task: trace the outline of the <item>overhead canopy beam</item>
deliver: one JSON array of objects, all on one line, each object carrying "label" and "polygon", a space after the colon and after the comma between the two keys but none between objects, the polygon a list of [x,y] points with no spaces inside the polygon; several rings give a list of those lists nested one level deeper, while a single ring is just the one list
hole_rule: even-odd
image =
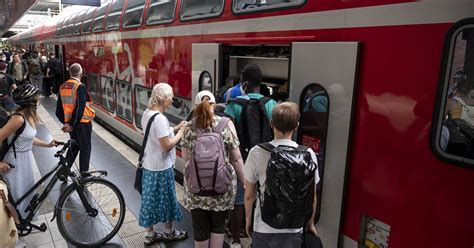
[{"label": "overhead canopy beam", "polygon": [[3,6],[0,9],[0,33],[4,33],[20,18],[34,5],[36,4],[37,0],[0,0],[0,6]]}]

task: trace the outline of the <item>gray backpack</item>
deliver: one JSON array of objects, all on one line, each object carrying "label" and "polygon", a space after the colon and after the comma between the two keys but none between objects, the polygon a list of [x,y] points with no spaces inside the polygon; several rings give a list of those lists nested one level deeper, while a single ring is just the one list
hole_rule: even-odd
[{"label": "gray backpack", "polygon": [[190,156],[190,160],[185,169],[185,177],[188,188],[191,193],[201,196],[213,196],[223,194],[229,191],[229,186],[232,182],[232,167],[226,163],[224,141],[221,133],[227,125],[230,119],[224,117],[215,128],[211,132],[207,132],[201,129],[195,128],[195,119],[193,119],[193,125],[197,135],[197,137],[194,148],[194,152]]}]

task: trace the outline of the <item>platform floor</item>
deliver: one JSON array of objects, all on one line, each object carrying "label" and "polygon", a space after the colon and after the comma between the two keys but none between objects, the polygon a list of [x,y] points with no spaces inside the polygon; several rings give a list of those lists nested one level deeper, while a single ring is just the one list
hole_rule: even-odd
[{"label": "platform floor", "polygon": [[[92,142],[91,169],[105,170],[109,173],[106,178],[119,187],[125,199],[127,210],[124,224],[118,234],[107,244],[102,247],[143,247],[144,235],[143,229],[138,226],[138,217],[140,205],[140,195],[133,189],[133,184],[138,154],[129,147],[98,124],[94,122],[93,127]],[[56,221],[50,222],[55,204],[61,191],[67,187],[66,183],[57,183],[51,193],[47,202],[43,204],[39,214],[37,223],[46,223],[49,229],[44,233],[36,231],[29,235],[19,239],[24,243],[23,247],[45,247],[52,248],[73,247],[64,240],[57,229]],[[56,99],[52,98],[42,98],[38,111],[42,121],[37,127],[38,132],[37,137],[46,140],[51,140],[53,136],[56,140],[65,141],[69,139],[69,135],[64,133],[60,130],[62,126],[55,116]],[[53,156],[56,150],[34,147],[33,151],[38,170],[35,175],[37,179],[52,169],[57,162]],[[182,207],[183,221],[177,224],[178,228],[188,231],[190,237],[185,241],[156,244],[154,247],[172,248],[193,247],[193,235],[191,223],[191,217],[189,211]],[[178,200],[183,206],[183,186],[176,182]],[[243,247],[250,247],[250,239],[242,239]],[[162,232],[162,225],[157,225],[156,230]]]}]

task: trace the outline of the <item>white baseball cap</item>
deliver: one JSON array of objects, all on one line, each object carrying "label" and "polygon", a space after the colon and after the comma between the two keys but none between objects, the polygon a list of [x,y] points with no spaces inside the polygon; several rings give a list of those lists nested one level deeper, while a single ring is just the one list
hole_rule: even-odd
[{"label": "white baseball cap", "polygon": [[207,90],[203,90],[203,91],[198,92],[195,98],[195,105],[199,105],[202,101],[203,98],[207,96],[209,99],[209,103],[213,104],[216,103],[215,97],[211,92]]}]

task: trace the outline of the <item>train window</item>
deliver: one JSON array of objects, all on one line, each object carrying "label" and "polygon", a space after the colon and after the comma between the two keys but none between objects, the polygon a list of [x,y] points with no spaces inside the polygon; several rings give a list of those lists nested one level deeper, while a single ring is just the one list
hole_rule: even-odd
[{"label": "train window", "polygon": [[116,111],[117,115],[130,122],[134,121],[133,120],[132,111],[132,85],[129,83],[124,81],[118,80],[116,80],[116,86],[117,106]]},{"label": "train window", "polygon": [[200,19],[219,16],[223,12],[224,2],[223,0],[182,0],[181,3],[180,17],[182,21]]},{"label": "train window", "polygon": [[73,30],[72,34],[73,33],[75,35],[80,34],[81,28],[82,22],[83,24],[83,19],[87,11],[85,10],[81,12],[80,12],[77,18],[77,20],[74,25]]},{"label": "train window", "polygon": [[98,81],[98,76],[94,74],[89,74],[89,81],[88,85],[87,85],[90,92],[90,94],[92,98],[95,103],[99,104],[101,103],[101,99],[100,92],[101,94],[99,79]]},{"label": "train window", "polygon": [[141,26],[143,17],[143,13],[145,2],[147,0],[137,0],[133,1],[129,1],[125,12],[122,18],[123,28],[130,28],[137,27]]},{"label": "train window", "polygon": [[301,113],[300,122],[298,129],[297,139],[298,143],[311,148],[317,153],[319,175],[321,180],[316,187],[318,200],[316,215],[316,222],[319,220],[322,197],[322,190],[324,170],[324,165],[326,137],[328,124],[329,102],[329,96],[326,90],[319,84],[312,83],[306,86],[303,90],[300,96],[300,100],[299,104]]},{"label": "train window", "polygon": [[234,13],[244,13],[269,10],[287,8],[297,7],[303,5],[305,2],[305,0],[234,0],[233,3],[232,9]]},{"label": "train window", "polygon": [[153,25],[167,23],[171,23],[174,18],[174,17],[176,2],[175,0],[152,0],[148,9],[147,13],[147,17],[146,24],[149,25]]},{"label": "train window", "polygon": [[115,0],[112,4],[111,10],[109,12],[106,19],[106,29],[107,31],[119,29],[120,25],[120,18],[122,11],[124,0]]},{"label": "train window", "polygon": [[114,108],[114,92],[113,79],[109,77],[101,76],[101,82],[100,80],[101,86],[101,103],[103,107],[112,112],[113,112]]},{"label": "train window", "polygon": [[207,71],[203,71],[200,76],[199,81],[199,91],[206,90],[213,92],[212,91],[212,78],[209,72]]},{"label": "train window", "polygon": [[80,14],[72,16],[69,23],[65,29],[65,35],[70,36],[73,34],[74,25],[79,22]]},{"label": "train window", "polygon": [[141,120],[144,112],[148,106],[148,101],[151,96],[152,90],[144,87],[136,85],[135,88],[135,120],[136,126],[143,129],[141,125]]},{"label": "train window", "polygon": [[434,118],[433,123],[434,130],[431,144],[434,151],[439,157],[447,162],[474,168],[474,55],[474,19],[468,19],[458,23],[449,31],[447,41],[445,48],[442,70],[438,93],[437,113]]},{"label": "train window", "polygon": [[103,6],[98,9],[95,17],[92,23],[92,32],[101,32],[103,29],[103,24],[106,11],[108,7],[108,4]]},{"label": "train window", "polygon": [[91,27],[93,16],[94,18],[94,13],[97,8],[91,7],[93,8],[89,8],[86,13],[83,20],[82,31],[82,33],[88,33],[91,31]]}]

